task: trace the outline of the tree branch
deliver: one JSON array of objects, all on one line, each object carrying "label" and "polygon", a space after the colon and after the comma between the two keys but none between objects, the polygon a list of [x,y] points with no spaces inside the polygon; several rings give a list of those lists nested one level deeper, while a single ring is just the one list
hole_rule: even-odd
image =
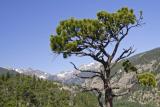
[{"label": "tree branch", "polygon": [[[114,64],[112,64],[111,69],[116,65],[119,61],[128,57],[136,51],[132,49],[134,48],[130,47],[129,49],[124,49],[124,50],[119,57],[115,60]],[[119,72],[117,71],[112,75],[109,77],[112,78]]]},{"label": "tree branch", "polygon": [[100,75],[87,76],[80,76],[76,74],[75,76],[76,76],[83,79],[92,79],[96,77],[102,78],[101,77]]},{"label": "tree branch", "polygon": [[115,97],[118,97],[123,96],[129,94],[130,90],[129,88],[127,91],[119,94],[114,94],[111,96]]},{"label": "tree branch", "polygon": [[[116,59],[115,63],[116,63],[121,60],[128,57],[136,51],[132,49],[134,48],[130,47],[129,49],[122,49],[124,50],[120,56]],[[128,55],[125,55],[126,54]]]},{"label": "tree branch", "polygon": [[88,70],[82,70],[78,69],[74,63],[72,62],[70,62],[74,67],[76,70],[83,72],[93,73],[97,74],[102,75],[100,72]]},{"label": "tree branch", "polygon": [[[126,35],[128,35],[129,30],[127,25],[126,27],[125,25],[126,31],[125,33],[121,33],[122,36],[118,39],[116,44],[113,50],[110,61],[112,60],[117,52],[120,42],[123,40]],[[123,30],[122,29],[122,31],[123,31]]]},{"label": "tree branch", "polygon": [[100,72],[88,70],[84,70],[78,69],[74,63],[73,62],[69,62],[74,66],[75,69],[81,72],[90,73],[92,73],[96,75],[88,76],[80,76],[76,74],[75,76],[76,76],[83,79],[92,79],[96,77],[98,77],[104,82],[105,82],[105,78],[103,72],[102,71]]},{"label": "tree branch", "polygon": [[129,27],[129,29],[133,28],[134,27],[138,27],[146,23],[142,22],[143,18],[142,14],[140,13],[139,19],[136,20],[136,24]]},{"label": "tree branch", "polygon": [[121,54],[115,61],[113,65],[110,67],[113,68],[119,61],[128,57],[136,51],[132,49],[134,48],[132,47],[131,47],[127,49],[122,49],[124,50]]}]

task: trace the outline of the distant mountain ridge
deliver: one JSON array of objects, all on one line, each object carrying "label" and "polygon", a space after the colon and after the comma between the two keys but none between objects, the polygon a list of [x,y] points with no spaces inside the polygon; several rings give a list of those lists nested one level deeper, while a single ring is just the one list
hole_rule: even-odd
[{"label": "distant mountain ridge", "polygon": [[[5,71],[13,71],[11,72],[12,74],[14,70],[15,71],[22,74],[29,75],[34,75],[40,78],[45,79],[53,80],[58,81],[69,84],[77,84],[82,83],[85,81],[75,76],[75,74],[86,75],[92,75],[88,73],[82,73],[78,71],[73,69],[74,70],[68,71],[64,71],[53,75],[40,70],[36,70],[31,68],[25,69],[14,69],[0,68],[0,73],[4,72]],[[157,73],[160,73],[160,47],[158,48],[152,49],[152,50],[140,53],[133,56],[129,58],[130,61],[140,69],[138,70],[146,70],[153,71]],[[80,66],[79,65],[79,69],[86,70],[95,70],[95,71],[99,70],[100,66],[100,64],[96,62],[93,62],[89,64],[84,64]],[[113,67],[113,71],[116,71],[122,69],[121,67],[121,63],[119,63],[114,69]]]},{"label": "distant mountain ridge", "polygon": [[19,69],[15,68],[17,69],[13,68],[9,68],[8,70],[11,70],[16,72],[20,74],[29,75],[34,76],[34,75],[38,77],[39,78],[43,79],[47,79],[52,75],[50,74],[40,70],[36,70],[31,68],[25,69]]},{"label": "distant mountain ridge", "polygon": [[18,73],[13,70],[11,70],[4,68],[0,67],[0,76],[1,74],[5,74],[9,73],[14,75]]}]

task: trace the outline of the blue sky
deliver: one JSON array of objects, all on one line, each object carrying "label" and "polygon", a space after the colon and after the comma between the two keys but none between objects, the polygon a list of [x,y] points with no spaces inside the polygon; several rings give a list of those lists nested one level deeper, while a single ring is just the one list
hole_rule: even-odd
[{"label": "blue sky", "polygon": [[61,20],[67,19],[71,17],[80,18],[95,18],[97,12],[101,10],[105,10],[111,12],[113,12],[122,7],[126,6],[134,9],[137,14],[142,9],[144,16],[144,21],[146,24],[142,27],[136,28],[129,32],[129,36],[122,42],[121,48],[124,47],[134,46],[137,51],[135,52],[137,53],[152,49],[160,46],[160,38],[159,34],[160,30],[159,28],[160,22],[160,5],[159,7],[160,1],[158,0],[0,0],[0,67],[26,68],[30,67],[34,69],[39,69],[47,72],[54,73],[65,70],[73,69],[72,65],[68,62],[75,62],[77,65],[84,64],[94,61],[88,58],[82,58],[72,57],[68,59],[63,59],[61,55],[57,56],[52,53],[49,46],[49,40],[50,34],[55,34],[56,27]]}]

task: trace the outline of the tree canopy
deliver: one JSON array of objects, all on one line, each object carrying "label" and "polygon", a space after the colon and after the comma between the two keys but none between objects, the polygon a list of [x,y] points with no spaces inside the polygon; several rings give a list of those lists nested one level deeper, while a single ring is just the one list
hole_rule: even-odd
[{"label": "tree canopy", "polygon": [[107,56],[108,58],[108,54],[103,50],[108,46],[109,43],[116,41],[120,41],[125,37],[122,35],[127,35],[129,29],[133,27],[132,25],[134,25],[137,21],[136,17],[134,13],[133,9],[123,8],[114,13],[110,13],[105,11],[101,11],[97,13],[97,18],[95,19],[79,19],[71,18],[67,20],[61,21],[56,30],[57,34],[55,35],[51,35],[50,40],[50,45],[53,52],[58,53],[62,53],[65,59],[73,54],[83,56],[89,56],[94,57],[94,55],[89,55],[90,52],[94,53],[93,52],[97,53],[96,55],[100,57],[102,54]]}]

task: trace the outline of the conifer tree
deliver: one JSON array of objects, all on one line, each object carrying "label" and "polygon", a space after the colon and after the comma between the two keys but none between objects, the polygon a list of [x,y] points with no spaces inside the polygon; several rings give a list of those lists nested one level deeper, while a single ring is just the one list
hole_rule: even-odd
[{"label": "conifer tree", "polygon": [[[113,67],[120,61],[125,59],[135,52],[134,51],[133,47],[129,47],[128,49],[124,49],[122,53],[118,56],[116,53],[118,52],[120,44],[128,35],[130,30],[137,27],[141,26],[143,24],[142,19],[143,19],[142,12],[140,12],[139,16],[136,16],[133,10],[134,9],[122,8],[117,11],[113,13],[110,13],[105,11],[101,11],[97,13],[97,18],[93,19],[79,19],[71,18],[67,20],[61,21],[57,27],[55,35],[51,35],[50,38],[50,46],[53,52],[54,53],[58,54],[62,54],[64,58],[70,57],[70,56],[74,55],[79,56],[81,57],[86,56],[90,57],[101,64],[103,69],[100,72],[87,70],[82,70],[77,68],[74,63],[72,63],[75,69],[80,71],[83,72],[90,72],[94,74],[93,76],[78,76],[81,78],[85,78],[92,79],[97,77],[101,79],[103,83],[103,90],[99,90],[98,88],[94,88],[88,89],[86,90],[95,91],[96,91],[98,95],[97,97],[99,102],[99,106],[102,107],[113,107],[113,98],[116,97],[124,95],[129,92],[129,88],[125,93],[116,94],[112,92],[115,88],[116,87],[112,87],[111,79],[116,76],[118,71],[114,73],[112,71]],[[128,60],[124,62],[123,66],[125,71],[127,72],[132,71],[136,72],[137,70]],[[104,96],[106,100],[102,101],[102,100],[102,96]],[[140,80],[141,76],[139,76]],[[145,81],[141,81],[139,82],[143,82]]]}]

